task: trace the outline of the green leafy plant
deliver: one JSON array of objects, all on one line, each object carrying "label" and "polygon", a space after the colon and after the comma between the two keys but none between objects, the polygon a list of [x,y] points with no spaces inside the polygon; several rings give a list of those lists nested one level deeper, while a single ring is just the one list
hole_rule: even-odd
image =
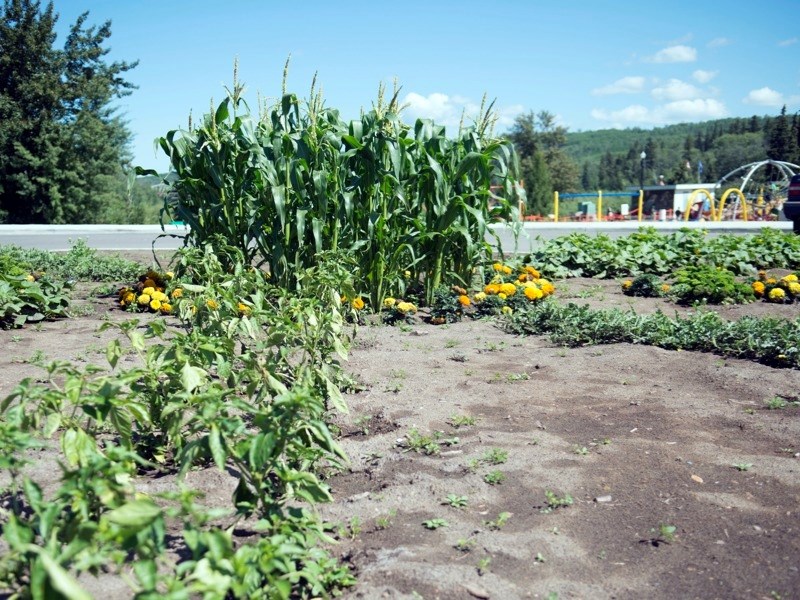
[{"label": "green leafy plant", "polygon": [[445,519],[437,518],[432,518],[434,519],[427,520],[422,523],[425,528],[431,530],[435,530],[444,527],[449,527],[449,523]]},{"label": "green leafy plant", "polygon": [[736,304],[750,302],[756,299],[752,286],[737,282],[734,273],[723,268],[705,265],[688,265],[676,271],[674,275],[674,283],[671,289],[671,293],[679,303],[684,304],[704,303],[711,304],[736,303]]},{"label": "green leafy plant", "polygon": [[448,494],[443,503],[455,508],[462,508],[467,506],[468,498],[465,496],[461,496],[454,494]]},{"label": "green leafy plant", "polygon": [[453,427],[457,429],[459,428],[466,427],[474,426],[477,422],[477,418],[473,416],[469,415],[462,415],[454,414],[448,419],[448,423]]},{"label": "green leafy plant", "polygon": [[502,483],[506,478],[505,474],[498,470],[494,470],[489,472],[484,475],[483,479],[487,484],[492,485],[498,485]]},{"label": "green leafy plant", "polygon": [[550,490],[545,490],[546,509],[553,510],[570,506],[573,504],[574,501],[570,494],[564,494],[563,496],[559,496],[554,492]]},{"label": "green leafy plant", "polygon": [[488,520],[483,523],[491,529],[494,530],[500,530],[505,525],[512,515],[512,513],[508,512],[500,512],[495,520]]}]

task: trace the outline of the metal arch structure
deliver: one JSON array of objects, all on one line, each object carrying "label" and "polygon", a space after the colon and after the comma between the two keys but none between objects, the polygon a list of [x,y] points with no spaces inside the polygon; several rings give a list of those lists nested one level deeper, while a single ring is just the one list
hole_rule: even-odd
[{"label": "metal arch structure", "polygon": [[800,165],[782,161],[769,160],[767,160],[750,163],[737,168],[720,178],[715,185],[715,189],[722,187],[723,183],[732,176],[740,172],[745,171],[746,173],[743,178],[742,183],[737,187],[744,192],[754,173],[763,167],[770,165],[776,168],[785,179],[787,187],[792,177],[800,171]]}]

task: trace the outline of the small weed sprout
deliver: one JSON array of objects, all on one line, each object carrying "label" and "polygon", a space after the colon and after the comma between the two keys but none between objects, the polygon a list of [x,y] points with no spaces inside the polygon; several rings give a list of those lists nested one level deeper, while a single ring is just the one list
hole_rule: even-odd
[{"label": "small weed sprout", "polygon": [[456,508],[463,508],[467,506],[468,498],[465,496],[461,496],[454,494],[448,494],[442,503],[450,506]]},{"label": "small weed sprout", "polygon": [[488,556],[479,560],[477,566],[478,575],[482,576],[489,572],[492,559]]},{"label": "small weed sprout", "polygon": [[513,514],[509,512],[501,512],[494,521],[488,520],[483,523],[493,530],[500,530],[506,523]]},{"label": "small weed sprout", "polygon": [[473,426],[477,423],[476,417],[469,415],[463,415],[453,414],[448,421],[451,426],[457,429],[462,427],[466,427]]},{"label": "small weed sprout", "polygon": [[476,544],[476,540],[472,538],[463,538],[458,540],[454,547],[461,552],[470,552],[474,548]]},{"label": "small weed sprout", "polygon": [[550,490],[545,490],[546,508],[541,512],[550,512],[554,510],[572,505],[574,500],[568,493],[563,496],[559,496],[554,492]]},{"label": "small weed sprout", "polygon": [[736,463],[731,466],[738,471],[743,472],[747,471],[754,465],[751,463],[742,462],[740,463]]},{"label": "small weed sprout", "polygon": [[766,408],[769,410],[777,410],[786,408],[788,404],[786,400],[778,396],[776,396],[766,401]]},{"label": "small weed sprout", "polygon": [[481,461],[487,464],[494,465],[498,465],[507,462],[508,456],[508,451],[498,448],[493,449],[488,451],[482,457]]},{"label": "small weed sprout", "polygon": [[487,484],[492,485],[497,485],[502,483],[506,478],[505,474],[498,470],[494,470],[484,475],[483,479]]},{"label": "small weed sprout", "polygon": [[422,524],[426,529],[431,530],[435,530],[444,527],[449,527],[449,523],[444,519],[438,518],[434,518],[423,522]]}]

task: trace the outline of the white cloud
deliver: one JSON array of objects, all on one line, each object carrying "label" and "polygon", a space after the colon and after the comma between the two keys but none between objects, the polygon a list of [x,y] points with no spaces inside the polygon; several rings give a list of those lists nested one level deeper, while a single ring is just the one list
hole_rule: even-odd
[{"label": "white cloud", "polygon": [[707,47],[712,48],[717,48],[726,46],[731,44],[731,40],[727,38],[723,37],[718,37],[713,39],[707,43]]},{"label": "white cloud", "polygon": [[627,93],[637,93],[643,91],[645,83],[645,78],[640,76],[630,76],[619,79],[608,85],[598,88],[593,89],[591,93],[594,95],[609,95]]},{"label": "white cloud", "polygon": [[718,74],[718,71],[711,71],[699,69],[692,72],[692,77],[697,81],[702,84],[708,83],[710,81]]},{"label": "white cloud", "polygon": [[746,104],[751,104],[765,106],[780,106],[785,102],[782,94],[766,86],[755,90],[751,90],[742,101]]},{"label": "white cloud", "polygon": [[792,45],[797,44],[799,40],[800,41],[797,37],[794,37],[789,39],[783,40],[778,42],[778,46],[783,47],[791,46]]},{"label": "white cloud", "polygon": [[[418,118],[432,119],[438,125],[443,125],[449,128],[457,128],[462,119],[462,112],[464,116],[464,125],[470,125],[477,116],[480,109],[480,105],[463,96],[457,95],[450,96],[446,94],[437,92],[425,96],[412,91],[402,99],[401,104],[408,105],[403,113],[404,120],[412,121]],[[521,105],[500,106],[495,105],[493,110],[498,118],[496,128],[501,130],[509,128],[513,123],[515,118],[526,109]]]},{"label": "white cloud", "polygon": [[669,63],[694,62],[697,58],[697,52],[695,48],[684,45],[676,45],[662,49],[653,56],[647,59],[648,62],[659,63]]},{"label": "white cloud", "polygon": [[698,121],[723,118],[727,115],[727,109],[723,103],[714,99],[696,99],[690,100],[686,99],[669,103],[656,109],[658,117],[663,123],[672,123],[688,121]]},{"label": "white cloud", "polygon": [[720,101],[713,99],[684,99],[657,106],[651,109],[641,105],[632,105],[617,111],[609,111],[602,109],[592,109],[591,116],[597,120],[609,123],[612,128],[621,128],[633,126],[657,126],[690,121],[698,121],[722,118],[728,115],[725,105]]},{"label": "white cloud", "polygon": [[664,85],[655,88],[651,91],[652,97],[659,101],[672,101],[689,99],[693,99],[700,96],[700,92],[695,86],[677,79],[669,79]]}]

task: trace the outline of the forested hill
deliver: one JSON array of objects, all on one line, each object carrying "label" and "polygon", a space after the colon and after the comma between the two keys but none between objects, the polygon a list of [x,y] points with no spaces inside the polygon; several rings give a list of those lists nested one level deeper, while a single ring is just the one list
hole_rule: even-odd
[{"label": "forested hill", "polygon": [[[638,185],[641,174],[641,151],[646,151],[644,185],[655,183],[659,175],[664,175],[668,183],[680,183],[696,181],[715,181],[737,167],[750,162],[772,158],[794,162],[800,160],[798,133],[798,116],[783,113],[777,116],[754,116],[747,118],[732,118],[696,123],[677,124],[649,130],[636,128],[623,130],[613,129],[567,133],[564,150],[578,168],[580,179],[577,183],[577,189],[621,189],[628,185]],[[698,175],[698,162],[702,162],[703,175]]]}]

